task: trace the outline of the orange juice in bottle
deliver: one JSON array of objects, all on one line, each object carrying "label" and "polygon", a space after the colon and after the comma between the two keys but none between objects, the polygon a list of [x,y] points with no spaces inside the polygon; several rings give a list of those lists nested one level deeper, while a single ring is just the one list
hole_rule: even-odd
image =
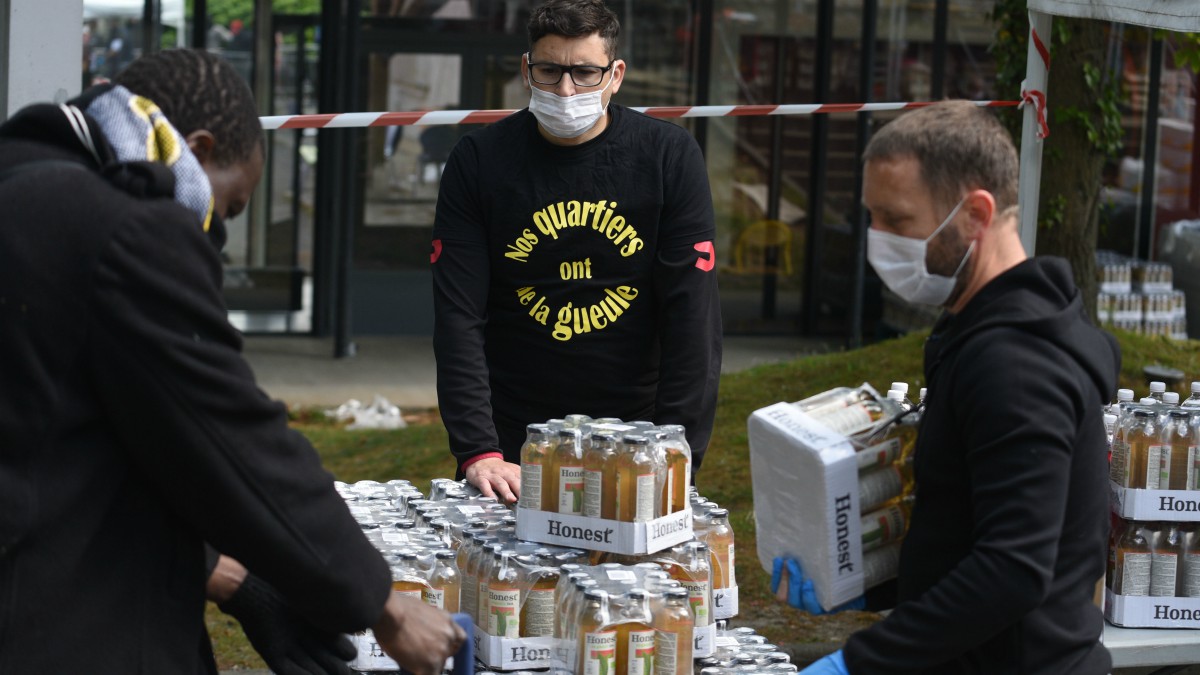
[{"label": "orange juice in bottle", "polygon": [[617,520],[624,522],[645,522],[653,519],[655,511],[657,467],[650,450],[648,437],[638,434],[629,434],[623,437],[616,456],[617,476]]},{"label": "orange juice in bottle", "polygon": [[616,520],[616,468],[615,458],[617,450],[617,436],[609,432],[597,432],[592,434],[589,448],[585,451],[583,471],[584,479],[584,491],[583,516]]}]

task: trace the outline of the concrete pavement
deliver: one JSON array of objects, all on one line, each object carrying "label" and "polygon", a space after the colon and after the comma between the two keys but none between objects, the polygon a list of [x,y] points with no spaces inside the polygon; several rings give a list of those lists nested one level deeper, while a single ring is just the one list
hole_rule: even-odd
[{"label": "concrete pavement", "polygon": [[[292,406],[333,408],[352,398],[369,403],[377,393],[402,409],[434,408],[437,404],[435,365],[431,338],[414,336],[368,336],[355,339],[356,356],[335,360],[332,339],[289,336],[248,336],[245,341],[245,355],[253,368],[260,386],[271,396]],[[808,354],[828,351],[836,347],[834,343],[796,337],[733,336],[725,338],[722,373],[737,372],[756,365],[789,360]]]}]

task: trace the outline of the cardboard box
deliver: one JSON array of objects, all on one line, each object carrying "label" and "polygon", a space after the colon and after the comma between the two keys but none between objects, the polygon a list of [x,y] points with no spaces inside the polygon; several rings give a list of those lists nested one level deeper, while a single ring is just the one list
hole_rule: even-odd
[{"label": "cardboard box", "polygon": [[523,670],[549,668],[553,662],[554,653],[558,646],[558,639],[551,637],[505,638],[488,635],[476,625],[474,635],[476,659],[490,668],[505,670]]},{"label": "cardboard box", "polygon": [[1191,598],[1132,596],[1116,595],[1106,588],[1104,617],[1115,625],[1125,627],[1174,628],[1200,629],[1200,598]]},{"label": "cardboard box", "polygon": [[641,554],[654,553],[691,540],[693,536],[691,510],[687,509],[648,522],[633,523],[517,508],[516,536],[522,540],[620,554]]},{"label": "cardboard box", "polygon": [[[401,670],[399,664],[385,654],[374,637],[370,628],[348,636],[357,651],[355,659],[348,662],[349,667],[356,672],[378,672],[395,673]],[[454,668],[454,657],[448,659],[444,669],[448,672]],[[478,637],[479,631],[474,634]]]},{"label": "cardboard box", "polygon": [[765,571],[771,575],[777,556],[800,561],[806,575],[813,580],[818,602],[828,610],[863,595],[864,583],[857,459],[850,441],[788,403],[779,403],[753,412],[748,421],[748,427],[759,560]]},{"label": "cardboard box", "polygon": [[738,614],[738,587],[734,586],[726,589],[712,589],[713,600],[712,615],[714,620],[725,620],[733,617]]},{"label": "cardboard box", "polygon": [[1110,501],[1113,511],[1121,517],[1129,520],[1150,521],[1193,522],[1200,521],[1200,490],[1156,490],[1134,489],[1122,487],[1114,482],[1110,482]]}]

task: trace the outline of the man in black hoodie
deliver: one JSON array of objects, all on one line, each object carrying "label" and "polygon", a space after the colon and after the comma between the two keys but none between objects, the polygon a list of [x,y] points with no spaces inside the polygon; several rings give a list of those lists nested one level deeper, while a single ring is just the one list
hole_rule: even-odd
[{"label": "man in black hoodie", "polygon": [[[204,625],[206,595],[234,613],[276,673],[349,672],[337,634],[372,628],[382,648],[412,672],[436,674],[464,637],[446,613],[392,593],[389,566],[365,538],[307,440],[287,426],[286,409],[258,389],[222,303],[219,250],[226,237],[223,221],[243,209],[263,170],[263,137],[250,90],[228,63],[202,50],[171,50],[138,59],[115,80],[65,104],[28,106],[0,127],[0,203],[5,204],[0,237],[0,673],[216,673]],[[251,575],[229,558],[210,576],[204,542],[244,563]]]},{"label": "man in black hoodie", "polygon": [[1027,257],[1020,241],[1017,218],[1017,155],[1008,135],[991,114],[967,102],[943,102],[905,115],[879,131],[865,151],[864,202],[872,217],[867,256],[886,285],[906,300],[945,307],[927,342],[924,362],[928,392],[914,459],[916,498],[899,565],[898,603],[889,617],[850,638],[843,651],[815,663],[805,673],[939,673],[1104,674],[1112,660],[1099,640],[1103,620],[1091,597],[1104,572],[1108,525],[1105,441],[1101,407],[1115,387],[1120,354],[1113,338],[1091,325],[1065,260]]}]

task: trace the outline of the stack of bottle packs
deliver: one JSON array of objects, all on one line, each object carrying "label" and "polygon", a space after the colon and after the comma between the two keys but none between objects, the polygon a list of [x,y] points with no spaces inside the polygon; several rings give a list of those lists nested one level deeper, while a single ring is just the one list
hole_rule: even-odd
[{"label": "stack of bottle packs", "polygon": [[1200,628],[1200,381],[1192,384],[1193,396],[1180,404],[1178,393],[1165,391],[1165,383],[1153,382],[1149,396],[1134,403],[1132,390],[1119,390],[1117,403],[1110,407],[1106,422],[1110,427],[1110,471],[1113,518],[1106,578],[1105,615],[1113,624],[1130,627]]},{"label": "stack of bottle packs", "polygon": [[806,577],[812,580],[819,604],[827,611],[861,596],[865,590],[896,576],[900,540],[906,528],[912,487],[910,459],[916,436],[917,409],[906,400],[906,392],[895,384],[885,399],[868,385],[834,389],[796,403],[781,403],[753,412],[748,424],[759,560],[769,574],[779,558],[799,561]]},{"label": "stack of bottle packs", "polygon": [[682,425],[657,426],[648,422],[627,422],[614,418],[593,419],[582,415],[570,415],[565,418],[529,425],[521,459],[521,497],[517,511],[517,536],[523,540],[623,554],[653,553],[692,539],[692,515],[688,502],[691,468],[691,455]]}]

